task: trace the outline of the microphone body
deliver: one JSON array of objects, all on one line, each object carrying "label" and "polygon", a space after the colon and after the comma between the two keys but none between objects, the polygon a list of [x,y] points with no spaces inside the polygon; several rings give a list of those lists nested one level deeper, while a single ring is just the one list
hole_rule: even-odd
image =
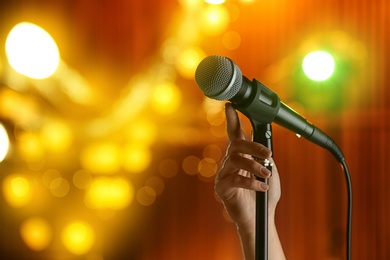
[{"label": "microphone body", "polygon": [[208,56],[198,66],[195,75],[196,83],[205,95],[213,99],[222,100],[229,100],[237,110],[241,112],[251,120],[258,123],[265,124],[274,122],[279,125],[288,129],[331,152],[340,163],[344,160],[344,156],[335,142],[327,135],[291,108],[282,102],[277,94],[255,79],[252,81],[243,76],[237,65],[231,60],[225,57],[219,56]]}]

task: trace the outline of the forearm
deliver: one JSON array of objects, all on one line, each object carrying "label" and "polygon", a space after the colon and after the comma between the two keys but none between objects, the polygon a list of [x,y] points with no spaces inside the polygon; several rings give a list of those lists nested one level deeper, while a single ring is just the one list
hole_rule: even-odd
[{"label": "forearm", "polygon": [[279,236],[277,230],[275,222],[274,213],[269,214],[268,229],[269,227],[268,236],[268,248],[269,254],[268,256],[269,260],[281,260],[286,259]]},{"label": "forearm", "polygon": [[[269,214],[268,225],[268,259],[273,260],[281,260],[285,259],[284,251],[283,250],[278,234],[275,223],[274,213]],[[241,242],[243,254],[245,260],[255,260],[255,236],[256,236],[254,227],[249,229],[247,228],[243,228],[237,227],[238,232]]]}]

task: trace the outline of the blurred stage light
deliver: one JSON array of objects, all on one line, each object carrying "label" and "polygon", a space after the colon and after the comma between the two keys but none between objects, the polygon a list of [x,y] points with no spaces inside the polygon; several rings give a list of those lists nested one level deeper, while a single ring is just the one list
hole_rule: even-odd
[{"label": "blurred stage light", "polygon": [[43,125],[41,132],[41,141],[47,150],[54,152],[63,152],[67,150],[71,146],[72,140],[72,133],[68,125],[63,122],[59,121],[52,120]]},{"label": "blurred stage light", "polygon": [[334,59],[332,55],[326,52],[322,51],[317,51],[309,53],[305,56],[303,60],[302,67],[306,75],[311,79],[315,81],[323,81],[329,79],[333,73],[335,68],[335,63]]},{"label": "blurred stage light", "polygon": [[188,156],[183,160],[182,167],[185,173],[189,175],[195,175],[199,172],[198,167],[199,163],[200,165],[200,160],[198,157],[191,155],[189,156]]},{"label": "blurred stage light", "polygon": [[32,190],[31,183],[27,178],[22,175],[18,174],[11,175],[7,175],[3,181],[3,190],[4,198],[9,205],[13,207],[18,208],[25,206],[31,201],[33,194]]},{"label": "blurred stage light", "polygon": [[60,60],[60,56],[58,48],[53,38],[42,28],[34,24],[26,22],[22,22],[13,27],[8,35],[5,48],[9,63],[14,70],[21,74],[34,79],[43,79],[51,76],[57,69]]},{"label": "blurred stage light", "polygon": [[90,250],[93,245],[95,241],[95,233],[91,226],[84,222],[74,222],[67,225],[64,229],[62,233],[62,242],[66,249],[72,253],[76,255],[82,255],[86,253]]},{"label": "blurred stage light", "polygon": [[176,68],[179,74],[183,77],[189,79],[193,79],[195,72],[196,69],[199,63],[206,55],[203,50],[199,49],[195,47],[190,47],[180,53],[176,62]]},{"label": "blurred stage light", "polygon": [[127,171],[131,173],[140,173],[147,169],[151,163],[152,159],[152,153],[149,147],[145,146],[145,144],[139,143],[134,142],[134,143],[127,145],[121,152],[121,164],[123,168]]},{"label": "blurred stage light", "polygon": [[23,240],[28,247],[33,250],[38,251],[44,250],[48,247],[52,240],[52,228],[48,222],[44,218],[34,217],[28,219],[23,222],[20,228],[20,234]]},{"label": "blurred stage light", "polygon": [[156,198],[156,194],[155,190],[151,187],[147,186],[144,186],[137,191],[137,195],[136,195],[138,203],[144,206],[149,206],[153,204]]},{"label": "blurred stage light", "polygon": [[120,210],[126,208],[133,201],[134,197],[134,189],[132,185],[126,180],[118,177],[114,178],[104,177],[99,177],[92,180],[86,192],[85,197],[85,203],[89,209],[106,210]]},{"label": "blurred stage light", "polygon": [[180,104],[181,100],[181,94],[177,86],[172,83],[168,82],[164,83],[162,83],[157,86],[154,90],[152,104],[155,111],[161,114],[170,114],[176,111],[178,108]]},{"label": "blurred stage light", "polygon": [[8,152],[9,148],[9,138],[7,133],[3,125],[0,122],[0,162],[2,162],[6,156]]},{"label": "blurred stage light", "polygon": [[215,160],[211,158],[203,158],[199,163],[198,168],[199,174],[205,177],[213,177],[216,173],[218,169],[218,166]]},{"label": "blurred stage light", "polygon": [[115,143],[107,142],[103,142],[101,143],[92,143],[85,147],[80,156],[81,165],[92,173],[99,174],[112,174],[116,172],[120,169],[119,148]]},{"label": "blurred stage light", "polygon": [[92,176],[88,171],[84,170],[80,170],[76,172],[73,177],[73,183],[75,186],[76,187],[80,189],[87,189],[92,181]]},{"label": "blurred stage light", "polygon": [[226,8],[222,5],[212,5],[204,9],[201,18],[201,27],[203,32],[207,35],[212,35],[210,36],[218,35],[225,31],[227,28],[230,21],[230,18],[229,13]]},{"label": "blurred stage light", "polygon": [[68,194],[70,187],[69,183],[66,179],[59,177],[51,181],[50,184],[49,188],[52,195],[56,197],[64,197]]},{"label": "blurred stage light", "polygon": [[205,0],[206,3],[211,4],[217,5],[225,3],[225,0]]},{"label": "blurred stage light", "polygon": [[130,124],[126,130],[126,136],[130,142],[137,142],[145,144],[153,144],[156,138],[157,134],[157,128],[155,124],[150,120],[146,118],[139,118],[134,121]]}]

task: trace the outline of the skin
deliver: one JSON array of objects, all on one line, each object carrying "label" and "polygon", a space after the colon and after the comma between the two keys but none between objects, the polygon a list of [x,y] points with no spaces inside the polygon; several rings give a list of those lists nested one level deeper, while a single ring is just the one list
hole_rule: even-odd
[{"label": "skin", "polygon": [[[275,224],[275,210],[281,195],[280,181],[278,171],[273,161],[271,151],[262,145],[245,139],[237,113],[231,104],[227,103],[225,107],[228,137],[230,142],[220,170],[217,174],[215,181],[215,192],[222,202],[226,210],[233,221],[236,225],[241,242],[244,258],[246,260],[255,260],[255,217],[256,213],[255,204],[255,191],[263,192],[268,191],[268,247],[269,259],[285,259],[285,257],[280,241]],[[273,163],[272,169],[272,173],[260,163],[266,159]],[[256,176],[263,178],[268,178],[268,185],[256,179]],[[254,156],[257,160],[253,160]]]}]

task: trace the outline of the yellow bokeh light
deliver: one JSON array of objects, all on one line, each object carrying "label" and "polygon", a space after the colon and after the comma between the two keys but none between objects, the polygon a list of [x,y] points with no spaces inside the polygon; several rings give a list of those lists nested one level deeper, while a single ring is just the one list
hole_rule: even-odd
[{"label": "yellow bokeh light", "polygon": [[44,156],[44,150],[40,139],[37,135],[37,134],[30,132],[25,132],[19,135],[19,141],[17,144],[21,154],[23,158],[29,161],[39,160],[43,158]]},{"label": "yellow bokeh light", "polygon": [[80,189],[84,189],[88,188],[92,180],[92,178],[91,174],[87,171],[83,170],[80,170],[76,172],[73,177],[73,182],[76,187]]},{"label": "yellow bokeh light", "polygon": [[193,9],[198,7],[202,5],[202,2],[205,0],[179,0],[179,3],[184,7],[189,9]]},{"label": "yellow bokeh light", "polygon": [[154,90],[153,96],[152,105],[155,111],[161,114],[169,114],[175,112],[179,107],[181,100],[181,94],[177,86],[172,83],[168,82],[164,83],[162,83],[157,86]]},{"label": "yellow bokeh light", "polygon": [[203,60],[203,59],[206,55],[203,50],[199,49],[200,48],[192,47],[194,48],[189,48],[184,50],[178,55],[176,63],[176,68],[180,75],[185,78],[189,79],[193,79],[195,74],[196,69],[201,60]]},{"label": "yellow bokeh light", "polygon": [[57,69],[60,58],[59,50],[53,38],[42,28],[34,24],[26,22],[22,22],[13,27],[6,40],[6,52],[10,66],[19,73],[32,78],[39,79],[50,77]]},{"label": "yellow bokeh light", "polygon": [[82,152],[80,156],[80,160],[83,167],[88,170],[92,173],[101,174],[112,174],[119,170],[120,168],[119,149],[116,144],[107,142],[102,143],[96,143],[88,145]]},{"label": "yellow bokeh light", "polygon": [[134,188],[129,182],[122,178],[99,177],[94,179],[90,184],[86,192],[85,197],[85,202],[88,207],[92,209],[98,209],[103,210],[107,209],[118,210],[126,208],[133,201],[134,195]]},{"label": "yellow bokeh light", "polygon": [[202,30],[205,34],[213,36],[214,35],[218,35],[224,32],[227,28],[230,21],[230,18],[229,13],[226,8],[222,5],[210,5],[210,6],[204,9],[201,18],[201,26]]},{"label": "yellow bokeh light", "polygon": [[82,255],[90,251],[90,250],[94,244],[95,240],[95,233],[92,227],[88,224],[84,222],[74,222],[66,226],[62,232],[62,242],[66,249],[72,253],[76,255]]},{"label": "yellow bokeh light", "polygon": [[211,4],[217,5],[225,3],[225,0],[205,0],[206,3]]},{"label": "yellow bokeh light", "polygon": [[69,183],[66,179],[62,178],[54,178],[56,179],[52,180],[49,187],[51,192],[53,196],[58,197],[65,197],[68,193],[70,188]]},{"label": "yellow bokeh light", "polygon": [[31,201],[33,193],[31,183],[27,178],[23,176],[18,174],[13,174],[15,175],[10,175],[6,177],[3,181],[3,193],[5,199],[9,205],[17,208],[25,206]]},{"label": "yellow bokeh light", "polygon": [[2,162],[6,156],[8,152],[9,146],[9,138],[7,133],[3,125],[0,122],[0,162]]},{"label": "yellow bokeh light", "polygon": [[157,133],[157,129],[155,124],[149,120],[145,118],[141,118],[143,119],[138,119],[132,122],[130,126],[128,127],[126,131],[126,135],[130,142],[139,142],[145,144],[152,144],[155,140]]},{"label": "yellow bokeh light", "polygon": [[72,142],[72,135],[71,131],[68,126],[64,123],[59,121],[50,121],[43,126],[41,130],[41,141],[44,146],[50,151],[55,152],[63,152],[67,150],[70,146]]},{"label": "yellow bokeh light", "polygon": [[61,173],[59,171],[52,169],[50,169],[45,172],[44,172],[42,176],[42,180],[44,184],[47,188],[50,188],[50,186],[53,180],[59,178],[61,178]]},{"label": "yellow bokeh light", "polygon": [[49,245],[52,240],[52,227],[45,219],[37,217],[27,219],[23,222],[20,228],[20,234],[23,240],[27,246],[31,249],[36,251],[40,251],[46,249]]},{"label": "yellow bokeh light", "polygon": [[127,145],[121,153],[121,163],[123,168],[127,171],[131,173],[138,173],[142,172],[148,168],[149,167],[152,160],[152,153],[149,147],[139,143],[133,143],[128,145]]}]

